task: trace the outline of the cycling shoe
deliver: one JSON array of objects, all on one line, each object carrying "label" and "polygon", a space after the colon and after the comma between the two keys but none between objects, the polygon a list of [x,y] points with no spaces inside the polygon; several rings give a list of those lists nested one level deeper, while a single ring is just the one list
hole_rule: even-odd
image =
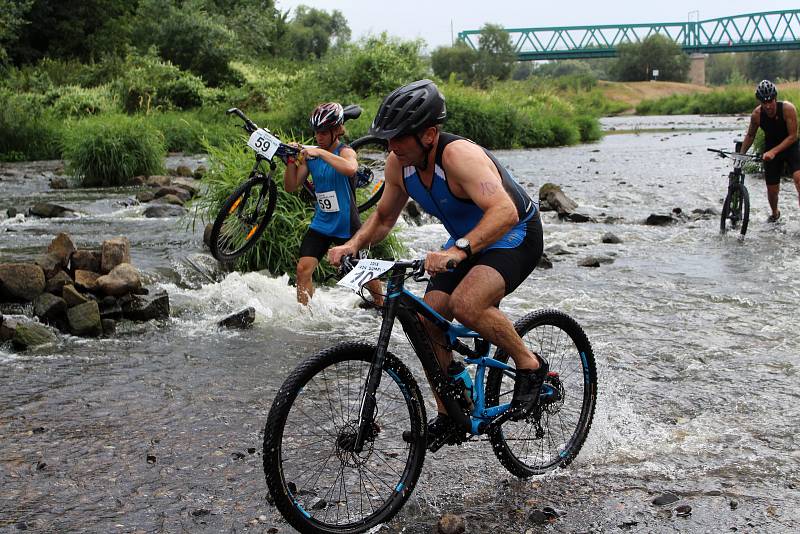
[{"label": "cycling shoe", "polygon": [[540,365],[538,369],[534,370],[522,369],[516,371],[516,377],[510,411],[512,411],[510,419],[516,421],[523,419],[529,415],[538,402],[542,384],[549,371],[549,365],[542,357],[537,355]]}]

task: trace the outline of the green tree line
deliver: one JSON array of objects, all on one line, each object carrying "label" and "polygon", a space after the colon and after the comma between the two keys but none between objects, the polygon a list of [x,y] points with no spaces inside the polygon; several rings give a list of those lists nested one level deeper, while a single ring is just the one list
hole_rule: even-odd
[{"label": "green tree line", "polygon": [[0,0],[0,65],[18,67],[34,64],[44,59],[68,59],[83,62],[96,62],[111,57],[123,57],[133,51],[144,53],[153,47],[162,59],[196,75],[214,87],[230,81],[234,75],[228,66],[232,60],[277,58],[299,60],[322,57],[330,48],[343,45],[350,40],[351,33],[343,14],[337,10],[330,12],[304,6],[298,7],[291,18],[288,11],[280,11],[273,0],[85,0],[79,2],[65,2],[58,0]]},{"label": "green tree line", "polygon": [[[517,62],[511,37],[502,27],[488,24],[481,29],[476,50],[461,40],[450,46],[439,47],[431,53],[431,61],[434,72],[442,78],[454,77],[462,82],[484,87],[493,82],[510,79],[521,80],[534,76],[554,78],[569,76],[587,80],[592,78],[616,81],[645,81],[653,78],[653,71],[658,70],[658,80],[685,82],[689,71],[689,58],[676,43],[666,36],[655,34],[638,43],[626,43],[618,46],[618,57],[581,60],[562,60],[547,62]],[[748,81],[756,81],[764,78],[794,80],[800,78],[800,51],[777,51],[769,52],[717,54],[709,55],[706,66],[708,83],[719,85]]]}]

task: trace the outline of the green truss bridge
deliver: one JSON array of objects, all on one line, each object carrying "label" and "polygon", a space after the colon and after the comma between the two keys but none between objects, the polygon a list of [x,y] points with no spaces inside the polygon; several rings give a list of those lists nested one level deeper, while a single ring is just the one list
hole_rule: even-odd
[{"label": "green truss bridge", "polygon": [[[519,60],[545,60],[614,57],[620,44],[640,42],[654,34],[661,34],[680,44],[684,51],[691,54],[700,54],[800,49],[800,9],[754,13],[699,21],[664,23],[505,29],[511,36]],[[479,47],[481,30],[467,30],[459,33],[459,39],[475,49]]]}]

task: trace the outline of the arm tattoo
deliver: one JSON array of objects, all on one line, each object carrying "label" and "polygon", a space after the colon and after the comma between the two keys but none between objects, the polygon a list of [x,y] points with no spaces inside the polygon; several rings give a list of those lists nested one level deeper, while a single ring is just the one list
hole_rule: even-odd
[{"label": "arm tattoo", "polygon": [[485,196],[491,196],[497,191],[500,186],[494,182],[481,182],[480,187],[481,185],[481,193]]}]

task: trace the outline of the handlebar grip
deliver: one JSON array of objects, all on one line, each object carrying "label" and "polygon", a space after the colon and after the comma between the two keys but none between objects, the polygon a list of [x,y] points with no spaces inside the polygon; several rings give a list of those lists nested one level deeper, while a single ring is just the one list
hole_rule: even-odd
[{"label": "handlebar grip", "polygon": [[346,255],[341,258],[339,270],[342,275],[346,275],[348,273],[353,270],[358,262],[358,258],[351,255]]},{"label": "handlebar grip", "polygon": [[245,122],[245,130],[249,133],[253,133],[259,127],[254,123],[239,109],[234,107],[227,110],[226,115],[234,114],[240,118]]},{"label": "handlebar grip", "polygon": [[450,270],[455,269],[457,265],[457,263],[455,260],[451,259],[446,263],[446,268]]}]

